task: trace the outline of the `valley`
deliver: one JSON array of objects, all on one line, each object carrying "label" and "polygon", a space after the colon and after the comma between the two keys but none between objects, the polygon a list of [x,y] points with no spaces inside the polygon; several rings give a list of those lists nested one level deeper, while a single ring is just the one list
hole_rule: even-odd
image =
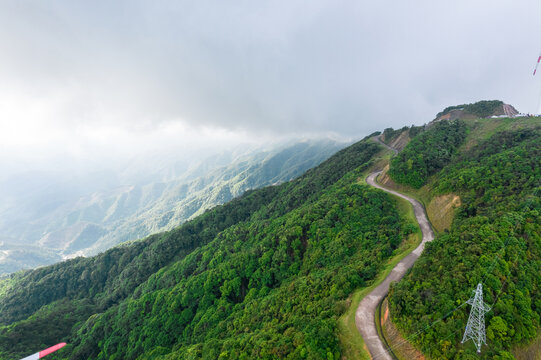
[{"label": "valley", "polygon": [[272,145],[265,148],[246,149],[217,154],[189,165],[159,157],[152,173],[141,164],[132,164],[123,170],[123,175],[110,171],[81,176],[68,177],[64,174],[26,174],[0,183],[0,193],[4,198],[3,204],[11,204],[0,210],[0,235],[4,240],[0,247],[4,255],[0,259],[0,275],[51,263],[78,256],[91,256],[121,243],[138,239],[154,233],[169,230],[215,206],[226,202],[251,189],[288,181],[324,160],[346,144],[336,141],[323,139],[317,140],[296,141]]}]

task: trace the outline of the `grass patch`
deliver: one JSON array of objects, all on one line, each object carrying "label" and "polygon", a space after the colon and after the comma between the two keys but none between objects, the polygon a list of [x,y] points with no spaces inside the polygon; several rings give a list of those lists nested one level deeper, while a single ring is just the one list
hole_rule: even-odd
[{"label": "grass patch", "polygon": [[541,360],[541,333],[539,333],[536,339],[530,344],[526,346],[518,347],[512,350],[513,356],[518,360]]},{"label": "grass patch", "polygon": [[468,149],[481,140],[487,139],[497,132],[508,130],[513,130],[537,127],[541,125],[541,117],[522,117],[520,118],[494,118],[496,119],[488,118],[464,119],[469,129],[467,138],[463,148]]},{"label": "grass patch", "polygon": [[426,208],[426,211],[435,230],[436,230],[440,233],[450,229],[455,215],[455,210],[462,204],[459,196],[453,193],[450,193],[445,195],[435,196],[430,202]]}]

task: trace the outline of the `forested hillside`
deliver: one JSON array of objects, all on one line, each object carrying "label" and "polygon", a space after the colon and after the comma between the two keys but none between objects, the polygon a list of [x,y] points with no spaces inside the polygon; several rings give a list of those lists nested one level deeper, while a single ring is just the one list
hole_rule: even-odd
[{"label": "forested hillside", "polygon": [[415,188],[419,188],[425,184],[429,177],[437,172],[450,162],[452,156],[463,142],[466,137],[466,127],[464,122],[458,120],[453,122],[443,121],[437,122],[411,140],[407,147],[391,160],[391,165],[389,173],[392,179],[399,183],[409,185]]},{"label": "forested hillside", "polygon": [[367,139],[345,149],[294,181],[249,192],[238,199],[209,211],[177,229],[112,249],[93,258],[79,258],[51,266],[14,275],[0,283],[0,358],[10,359],[53,342],[64,340],[70,344],[57,356],[71,359],[238,358],[296,358],[339,359],[340,355],[335,322],[345,308],[345,299],[355,289],[363,286],[377,274],[382,264],[413,228],[398,214],[393,199],[358,182],[380,147]]},{"label": "forested hillside", "polygon": [[[63,340],[69,344],[50,359],[341,359],[343,352],[338,338],[337,321],[349,305],[348,295],[371,284],[404,239],[416,228],[388,194],[364,185],[363,178],[369,170],[387,165],[383,148],[368,137],[336,154],[294,181],[250,191],[228,203],[208,211],[176,229],[119,246],[94,257],[73,259],[59,264],[14,274],[0,282],[0,359],[14,359]],[[541,163],[541,127],[538,118],[439,121],[409,132],[410,143],[390,161],[389,173],[405,190],[428,199],[452,193],[462,199],[450,230],[437,235],[404,279],[390,288],[389,304],[394,324],[430,359],[472,359],[477,357],[472,343],[460,344],[470,307],[465,304],[478,282],[483,282],[486,302],[493,307],[486,317],[488,346],[483,347],[482,359],[511,359],[514,346],[528,344],[539,335],[541,308]]]},{"label": "forested hillside", "polygon": [[485,100],[470,104],[464,104],[460,105],[450,106],[446,108],[441,112],[439,112],[436,116],[437,119],[449,113],[454,110],[461,110],[465,114],[481,118],[488,117],[492,115],[500,115],[504,113],[502,109],[501,109],[504,104],[502,101],[496,100]]},{"label": "forested hillside", "polygon": [[[391,289],[389,301],[393,322],[426,354],[433,359],[478,359],[472,343],[460,344],[471,306],[462,306],[471,296],[478,283],[483,282],[485,302],[493,308],[486,315],[486,330],[488,346],[484,346],[480,357],[484,359],[512,359],[511,351],[514,346],[528,344],[538,335],[540,328],[541,302],[541,165],[541,128],[538,120],[532,121],[527,129],[520,129],[524,121],[519,119],[514,122],[507,120],[505,131],[488,131],[493,125],[488,120],[482,123],[470,122],[469,127],[472,132],[467,145],[456,151],[457,142],[453,141],[448,157],[441,157],[443,170],[429,180],[429,185],[423,188],[435,196],[450,193],[459,194],[463,205],[458,209],[450,231],[439,236],[429,244],[409,274]],[[401,155],[391,162],[391,171],[405,171],[405,182],[413,186],[421,185],[427,181],[407,181],[418,178],[415,166],[408,168],[407,163],[418,164],[417,150],[421,144],[414,139]],[[438,131],[428,130],[419,137],[436,139],[441,137]],[[452,131],[452,134],[460,134],[456,139],[462,139],[463,131]]]}]

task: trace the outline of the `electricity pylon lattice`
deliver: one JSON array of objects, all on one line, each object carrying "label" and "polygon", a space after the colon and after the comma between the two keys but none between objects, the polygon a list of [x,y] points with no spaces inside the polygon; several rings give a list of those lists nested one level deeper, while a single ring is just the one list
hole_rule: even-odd
[{"label": "electricity pylon lattice", "polygon": [[480,350],[483,343],[486,344],[485,321],[485,313],[490,311],[490,307],[483,302],[483,296],[482,283],[479,283],[475,292],[474,297],[470,299],[466,302],[472,306],[465,332],[461,343],[463,343],[470,339],[474,342],[477,348],[477,352],[480,353]]}]

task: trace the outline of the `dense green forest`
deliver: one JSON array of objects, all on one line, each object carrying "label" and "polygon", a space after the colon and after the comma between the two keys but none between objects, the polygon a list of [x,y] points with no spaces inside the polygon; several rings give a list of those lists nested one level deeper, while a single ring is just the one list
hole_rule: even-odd
[{"label": "dense green forest", "polygon": [[[417,228],[398,212],[395,201],[387,194],[364,185],[363,176],[383,160],[375,157],[383,148],[366,138],[338,153],[293,181],[252,191],[224,205],[215,208],[173,230],[121,245],[92,258],[78,258],[43,268],[17,273],[0,281],[0,359],[18,358],[60,341],[70,343],[50,359],[340,359],[342,355],[337,333],[337,320],[349,305],[347,298],[355,290],[369,285],[406,236]],[[411,142],[391,162],[389,171],[396,182],[429,190],[431,197],[450,193],[459,194],[463,204],[458,208],[451,229],[426,245],[426,250],[406,277],[391,288],[389,302],[393,320],[401,331],[430,358],[459,359],[477,358],[473,344],[459,345],[470,307],[464,305],[479,281],[485,285],[485,301],[494,307],[487,315],[487,339],[491,347],[483,347],[483,359],[512,359],[511,347],[529,343],[539,333],[541,309],[541,168],[541,129],[521,129],[518,122],[502,119],[486,122],[441,121],[410,129]],[[395,138],[399,131],[386,131]],[[494,131],[502,125],[507,131]]]},{"label": "dense green forest", "polygon": [[[173,350],[172,358],[259,358],[293,357],[324,358],[338,359],[340,354],[336,337],[336,320],[343,310],[342,301],[355,289],[374,277],[382,261],[391,255],[404,236],[403,226],[393,204],[384,194],[355,183],[360,173],[353,172],[323,194],[317,201],[274,219],[252,219],[227,229],[205,247],[199,248],[182,261],[161,270],[135,291],[135,296],[81,328],[81,336],[74,340],[74,353],[78,358],[133,359],[158,347],[165,355]],[[105,338],[101,347],[95,343]]]},{"label": "dense green forest", "polygon": [[415,188],[419,188],[425,184],[429,177],[437,172],[450,162],[453,155],[466,138],[466,126],[464,122],[458,120],[454,121],[439,121],[434,124],[411,140],[407,147],[391,160],[389,174],[393,180],[399,183],[409,185]]},{"label": "dense green forest", "polygon": [[[500,132],[475,146],[458,154],[449,166],[439,173],[433,181],[436,194],[456,193],[461,196],[463,205],[459,208],[451,230],[430,243],[409,274],[391,289],[389,301],[393,321],[408,335],[412,336],[412,342],[432,358],[455,359],[478,359],[472,343],[460,344],[470,309],[469,305],[448,314],[469,299],[478,282],[483,282],[485,301],[493,308],[486,316],[487,346],[483,348],[481,359],[512,359],[510,352],[512,345],[527,344],[535,338],[540,328],[541,302],[541,176],[541,129],[521,130]],[[433,323],[443,317],[442,321]]]},{"label": "dense green forest", "polygon": [[464,104],[460,105],[450,106],[446,108],[441,112],[436,115],[436,119],[446,114],[453,110],[462,110],[466,113],[478,117],[482,118],[494,115],[497,111],[504,103],[498,100],[485,100],[470,104]]},{"label": "dense green forest", "polygon": [[227,204],[216,208],[174,230],[118,247],[92,258],[79,258],[51,266],[15,274],[0,283],[0,358],[10,359],[62,340],[70,343],[56,357],[73,359],[198,358],[339,358],[340,354],[336,332],[336,320],[345,308],[345,299],[354,289],[362,286],[376,275],[381,265],[414,227],[401,218],[390,196],[357,183],[381,147],[366,140],[348,147],[294,181],[250,192]]}]

